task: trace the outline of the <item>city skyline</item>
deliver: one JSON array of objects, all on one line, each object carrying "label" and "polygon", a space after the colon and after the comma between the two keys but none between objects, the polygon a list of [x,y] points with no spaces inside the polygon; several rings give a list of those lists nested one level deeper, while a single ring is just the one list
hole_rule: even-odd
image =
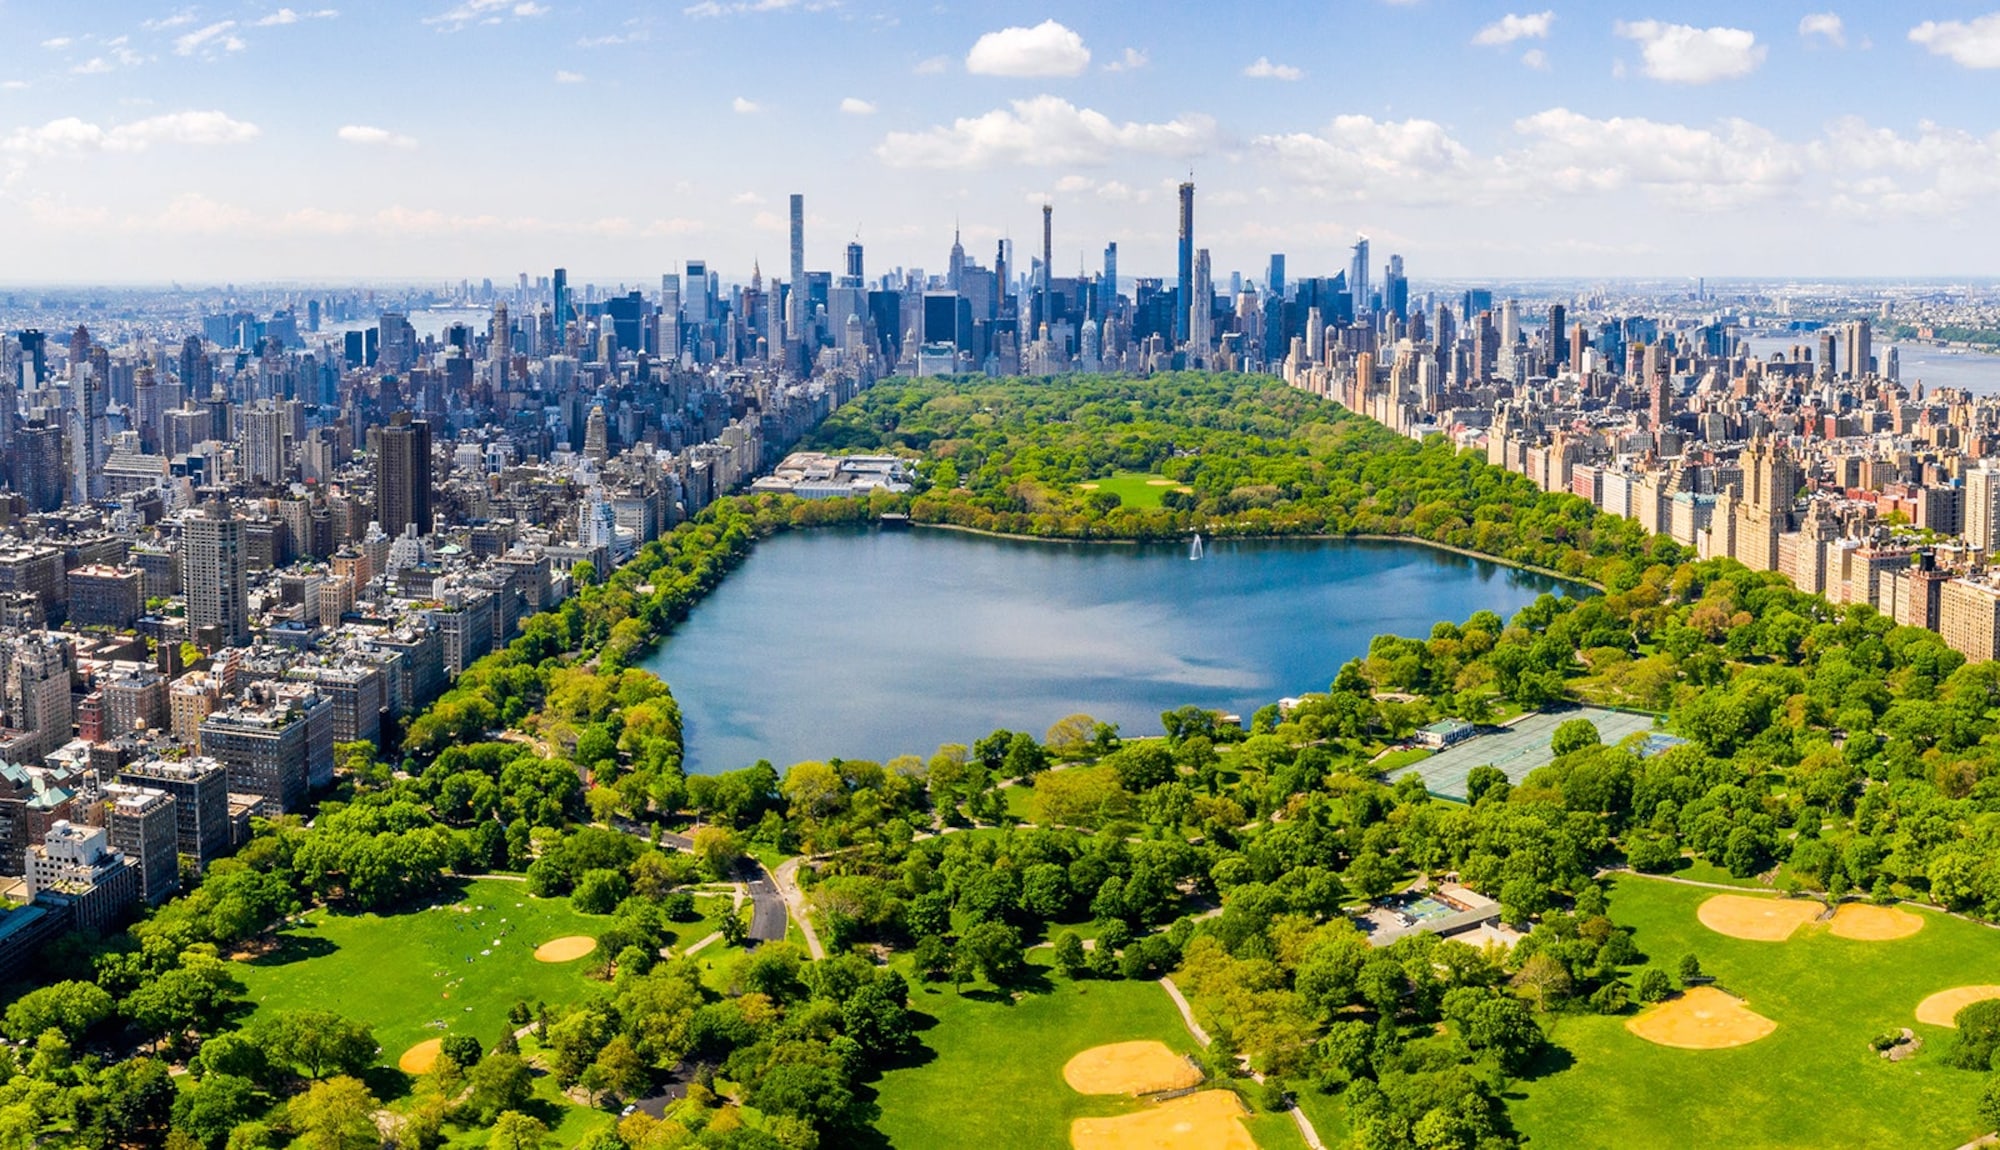
[{"label": "city skyline", "polygon": [[955,226],[967,251],[984,258],[1003,235],[1032,247],[1041,203],[1055,204],[1054,267],[1097,266],[1104,243],[1118,241],[1126,275],[1177,275],[1175,187],[1193,175],[1214,270],[1256,272],[1273,250],[1306,267],[1340,268],[1357,232],[1434,276],[1967,276],[1993,266],[1996,246],[1974,226],[2000,189],[2000,125],[1982,111],[2000,67],[2000,12],[1954,2],[1889,12],[1786,4],[1747,14],[1717,3],[1648,10],[1366,0],[1315,13],[1243,8],[1226,24],[1122,5],[1016,17],[815,0],[670,5],[435,0],[397,12],[262,5],[11,5],[18,52],[0,74],[0,239],[10,251],[8,283],[487,277],[562,264],[580,279],[638,278],[700,258],[733,279],[787,268],[787,195],[805,194],[806,265],[833,269],[850,239],[866,246],[870,269],[941,266]]}]

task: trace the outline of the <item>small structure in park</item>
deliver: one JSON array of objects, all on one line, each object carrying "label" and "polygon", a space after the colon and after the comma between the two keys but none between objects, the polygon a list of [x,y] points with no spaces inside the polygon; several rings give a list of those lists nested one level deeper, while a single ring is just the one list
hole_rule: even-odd
[{"label": "small structure in park", "polygon": [[1478,728],[1472,723],[1456,718],[1446,718],[1424,727],[1415,733],[1412,740],[1417,746],[1432,750],[1438,750],[1455,745],[1477,734]]},{"label": "small structure in park", "polygon": [[1386,946],[1397,939],[1413,933],[1430,933],[1445,937],[1462,936],[1476,931],[1485,934],[1488,940],[1511,945],[1513,933],[1498,925],[1501,909],[1499,902],[1461,885],[1446,883],[1430,888],[1419,887],[1378,901],[1356,921],[1368,936],[1372,946]]}]

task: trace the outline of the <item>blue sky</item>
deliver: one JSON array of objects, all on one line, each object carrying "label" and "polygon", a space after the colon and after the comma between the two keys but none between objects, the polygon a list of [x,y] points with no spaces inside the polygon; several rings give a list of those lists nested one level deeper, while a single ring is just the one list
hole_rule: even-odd
[{"label": "blue sky", "polygon": [[0,1],[11,48],[0,65],[0,244],[6,281],[512,277],[566,263],[581,279],[645,281],[691,257],[736,276],[785,264],[784,196],[807,195],[809,265],[829,269],[858,234],[873,274],[897,265],[942,268],[955,221],[982,262],[1002,234],[1037,243],[1042,198],[1055,203],[1057,266],[1097,265],[1104,241],[1117,239],[1126,274],[1163,274],[1173,266],[1174,184],[1194,172],[1198,238],[1219,268],[1261,276],[1267,252],[1287,251],[1296,274],[1337,268],[1357,231],[1407,258],[1413,276],[1970,275],[2000,271],[2000,239],[1986,221],[2000,204],[2000,0],[1857,5],[1336,0],[1314,4],[919,6],[860,0],[400,0],[185,5]]}]

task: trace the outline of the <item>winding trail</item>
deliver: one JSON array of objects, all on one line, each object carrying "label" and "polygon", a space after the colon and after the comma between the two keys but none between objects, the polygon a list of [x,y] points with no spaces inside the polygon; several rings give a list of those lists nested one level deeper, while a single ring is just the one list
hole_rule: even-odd
[{"label": "winding trail", "polygon": [[[1210,1037],[1195,1019],[1190,1005],[1171,977],[1160,978],[1159,983],[1179,1012],[1185,1026],[1198,1044],[1205,1048],[1211,1043]],[[1307,1116],[1294,1103],[1288,1111],[1306,1144],[1313,1150],[1327,1150]],[[1252,1079],[1260,1084],[1264,1083],[1264,1076],[1248,1069],[1248,1058],[1239,1057],[1239,1061]]]},{"label": "winding trail", "polygon": [[811,923],[804,895],[796,881],[796,875],[801,859],[793,858],[781,863],[772,877],[779,895],[804,936],[810,957],[816,960],[826,957],[826,953]]}]

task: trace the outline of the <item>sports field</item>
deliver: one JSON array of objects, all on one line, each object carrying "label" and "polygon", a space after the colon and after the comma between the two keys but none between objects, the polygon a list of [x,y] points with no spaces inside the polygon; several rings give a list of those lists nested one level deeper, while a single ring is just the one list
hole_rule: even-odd
[{"label": "sports field", "polygon": [[1487,764],[1503,770],[1511,782],[1519,784],[1529,773],[1553,760],[1551,742],[1555,729],[1564,721],[1585,717],[1597,727],[1602,743],[1613,746],[1631,734],[1653,730],[1653,720],[1648,716],[1588,707],[1531,714],[1499,732],[1476,736],[1393,773],[1396,778],[1413,773],[1423,778],[1429,792],[1462,801],[1466,795],[1465,779],[1472,769]]},{"label": "sports field", "polygon": [[536,961],[534,950],[553,939],[593,935],[611,920],[573,912],[567,899],[536,899],[527,894],[525,883],[494,879],[467,880],[460,896],[394,915],[308,913],[306,925],[283,930],[279,947],[270,954],[237,962],[235,967],[257,1009],[326,1009],[373,1025],[384,1063],[393,1067],[408,1048],[450,1032],[471,1033],[490,1045],[507,1029],[507,1010],[517,1001],[569,1002],[587,990],[586,972],[595,965],[588,957],[561,963]]},{"label": "sports field", "polygon": [[1086,492],[1105,491],[1120,496],[1121,506],[1142,509],[1160,506],[1162,493],[1184,487],[1158,474],[1119,472],[1107,478],[1092,480],[1079,484],[1079,489]]},{"label": "sports field", "polygon": [[[1917,931],[1873,940],[1840,936],[1833,921],[1797,921],[1776,939],[1734,937],[1704,923],[1701,907],[1720,891],[1621,874],[1612,889],[1611,914],[1618,923],[1635,928],[1635,941],[1651,963],[1671,972],[1683,954],[1693,953],[1733,1003],[1699,999],[1676,1013],[1709,1018],[1659,1016],[1653,1006],[1621,1016],[1563,1015],[1553,1022],[1552,1037],[1574,1062],[1516,1085],[1509,1115],[1533,1145],[1590,1150],[1678,1150],[1689,1146],[1753,1150],[1817,1146],[1957,1147],[1983,1132],[1973,1110],[1985,1076],[1946,1067],[1940,1058],[1950,1032],[1918,1021],[1918,1005],[1935,992],[1974,983],[2000,983],[2000,933],[1930,911],[1909,911],[1923,921]],[[1926,1042],[1915,1058],[1891,1064],[1868,1046],[1871,1036],[1908,1026]],[[1738,1008],[1773,1025],[1760,1038],[1728,1016]],[[1767,921],[1726,906],[1733,914],[1705,916],[1732,928]],[[1665,1036],[1685,1046],[1741,1043],[1724,1049],[1692,1049],[1656,1044]],[[1713,1035],[1716,1026],[1734,1026],[1735,1034]]]},{"label": "sports field", "polygon": [[[881,1113],[877,1126],[891,1146],[908,1150],[943,1148],[1055,1150],[1071,1147],[1074,1120],[1150,1113],[1156,1105],[1124,1094],[1082,1094],[1066,1080],[1065,1070],[1078,1055],[1107,1044],[1152,1040],[1178,1056],[1193,1050],[1193,1043],[1163,988],[1153,981],[1069,981],[1037,965],[1035,985],[1019,996],[968,988],[960,995],[946,985],[912,982],[911,1009],[928,1017],[920,1036],[926,1052],[903,1067],[891,1070],[874,1084]],[[1302,1150],[1304,1144],[1287,1114],[1257,1114],[1241,1121],[1261,1150]],[[1119,1145],[1119,1139],[1148,1137],[1146,1130],[1092,1127],[1087,1134],[1093,1146]],[[1213,1123],[1212,1103],[1195,1103],[1188,1110]],[[1046,961],[1046,951],[1031,953],[1031,961]]]}]

